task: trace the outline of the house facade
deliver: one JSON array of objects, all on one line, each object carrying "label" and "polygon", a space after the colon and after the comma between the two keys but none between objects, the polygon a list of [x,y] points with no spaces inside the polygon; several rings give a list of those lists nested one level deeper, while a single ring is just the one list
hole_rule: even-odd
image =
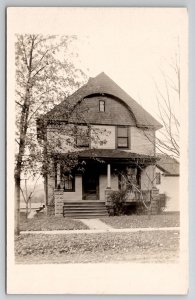
[{"label": "house facade", "polygon": [[[63,210],[68,213],[68,207],[70,216],[75,216],[77,209],[80,213],[83,206],[83,217],[90,211],[90,205],[96,207],[96,213],[94,212],[94,216],[106,213],[106,206],[108,202],[108,197],[112,190],[119,190],[127,184],[126,180],[127,178],[133,187],[129,202],[136,202],[136,191],[151,191],[155,184],[155,165],[156,161],[155,148],[155,131],[162,127],[158,122],[112,80],[104,72],[94,78],[90,78],[87,83],[45,115],[38,120],[38,133],[39,139],[45,141],[46,148],[45,153],[49,156],[48,163],[52,171],[45,175],[45,181],[46,207],[52,209],[56,215],[63,214]],[[100,209],[97,208],[99,204]]]},{"label": "house facade", "polygon": [[170,156],[162,154],[158,154],[157,156],[159,159],[157,160],[156,169],[156,187],[158,188],[159,192],[165,194],[167,199],[166,202],[166,206],[165,211],[170,212],[177,212],[180,210],[179,205],[179,162],[175,159],[170,157]]}]

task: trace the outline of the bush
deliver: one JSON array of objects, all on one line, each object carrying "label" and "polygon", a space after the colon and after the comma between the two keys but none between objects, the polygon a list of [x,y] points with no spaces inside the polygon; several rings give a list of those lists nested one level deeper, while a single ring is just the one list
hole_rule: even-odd
[{"label": "bush", "polygon": [[147,214],[149,209],[150,209],[150,204],[148,201],[146,204],[148,208],[147,210],[146,206],[141,202],[137,202],[136,205],[136,213],[139,215],[143,215]]},{"label": "bush", "polygon": [[122,189],[118,191],[112,191],[109,196],[109,200],[111,201],[110,214],[119,215],[121,215],[125,213],[126,207],[127,194],[127,190]]}]

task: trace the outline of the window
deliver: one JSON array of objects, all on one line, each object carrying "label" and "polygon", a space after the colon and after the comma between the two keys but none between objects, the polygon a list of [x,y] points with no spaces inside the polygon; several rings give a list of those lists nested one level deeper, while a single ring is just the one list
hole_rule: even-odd
[{"label": "window", "polygon": [[75,190],[75,177],[71,174],[64,174],[62,177],[64,191],[70,192],[74,192]]},{"label": "window", "polygon": [[161,175],[158,171],[158,173],[156,173],[156,184],[160,184],[161,182]]},{"label": "window", "polygon": [[90,134],[90,131],[88,127],[86,126],[78,126],[76,129],[76,146],[79,147],[89,147],[90,137],[89,138]]},{"label": "window", "polygon": [[105,112],[105,101],[103,100],[99,100],[99,111],[101,112]]},{"label": "window", "polygon": [[128,127],[120,126],[118,126],[117,129],[117,148],[127,148],[129,147],[128,132]]},{"label": "window", "polygon": [[119,173],[118,176],[118,186],[119,190],[125,190],[127,187],[127,180],[125,180],[125,176],[123,173],[123,177],[121,173]]}]

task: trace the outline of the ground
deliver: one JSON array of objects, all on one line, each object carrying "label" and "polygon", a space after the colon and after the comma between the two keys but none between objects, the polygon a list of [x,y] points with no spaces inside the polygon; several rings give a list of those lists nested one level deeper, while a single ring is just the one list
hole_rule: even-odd
[{"label": "ground", "polygon": [[22,235],[16,239],[15,243],[16,257],[16,262],[21,263],[88,263],[111,262],[123,262],[127,261],[138,262],[155,262],[164,263],[177,261],[179,244],[179,231],[159,231],[141,232],[134,233],[115,233],[111,232],[107,233],[101,233],[85,234],[87,233],[63,235],[62,234],[54,235],[46,235],[42,234],[36,235],[30,234]]},{"label": "ground", "polygon": [[[105,223],[115,228],[145,228],[152,227],[150,228],[163,227],[178,227],[180,223],[179,220],[179,213],[165,213],[161,215],[153,215],[149,217],[146,215],[135,215],[123,216],[105,217],[100,219]],[[22,213],[20,219],[20,227],[21,231],[26,230],[32,231],[33,230],[37,231],[48,230],[75,230],[88,229],[88,227],[84,224],[78,220],[73,220],[73,219],[54,216],[48,216],[42,213],[38,214],[32,219],[27,219],[24,213]]]},{"label": "ground", "polygon": [[[31,233],[21,234],[15,241],[16,263],[29,263],[34,264],[39,263],[83,263],[136,262],[147,263],[154,262],[162,263],[177,262],[179,254],[179,228],[168,230],[165,227],[175,227],[179,226],[179,214],[166,214],[162,215],[152,216],[149,220],[148,216],[138,216],[134,215],[130,216],[112,217],[101,218],[104,222],[114,228],[140,228],[137,232],[98,232],[91,233],[88,231],[77,233],[74,232],[67,234],[61,232],[57,234],[51,234],[49,231],[48,234],[41,233],[35,234]],[[50,230],[65,229],[70,231],[79,229],[90,229],[79,220],[67,219],[60,217],[52,217],[39,215],[33,219],[27,221],[23,216],[21,219],[21,230]],[[151,227],[155,230],[143,231],[141,228]],[[160,232],[156,227],[164,227]]]},{"label": "ground", "polygon": [[32,231],[37,231],[58,230],[75,230],[88,229],[88,227],[84,224],[78,220],[68,219],[62,217],[54,216],[48,216],[42,213],[37,214],[33,219],[27,219],[24,213],[21,213],[20,218],[20,230],[23,231],[27,231],[25,230]]},{"label": "ground", "polygon": [[160,215],[150,215],[152,216],[144,215],[139,215],[121,216],[107,217],[101,218],[102,221],[111,226],[114,228],[146,228],[151,227],[149,228],[164,227],[176,227],[180,226],[180,218],[179,213],[175,212],[176,213],[164,213]]}]

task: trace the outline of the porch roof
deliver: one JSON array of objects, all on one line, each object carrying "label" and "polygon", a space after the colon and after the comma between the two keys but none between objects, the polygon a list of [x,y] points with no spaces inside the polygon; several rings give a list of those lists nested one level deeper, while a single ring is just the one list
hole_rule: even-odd
[{"label": "porch roof", "polygon": [[[130,162],[134,161],[134,162],[138,161],[144,163],[151,163],[151,164],[155,163],[157,159],[155,156],[151,156],[142,154],[134,153],[128,151],[116,149],[88,149],[77,152],[79,160],[80,159],[88,159],[86,160],[94,159],[101,159],[107,161],[121,161]],[[67,155],[71,155],[71,153],[65,154],[56,155],[59,157],[64,157],[64,159]],[[72,152],[73,155],[76,152]]]}]

